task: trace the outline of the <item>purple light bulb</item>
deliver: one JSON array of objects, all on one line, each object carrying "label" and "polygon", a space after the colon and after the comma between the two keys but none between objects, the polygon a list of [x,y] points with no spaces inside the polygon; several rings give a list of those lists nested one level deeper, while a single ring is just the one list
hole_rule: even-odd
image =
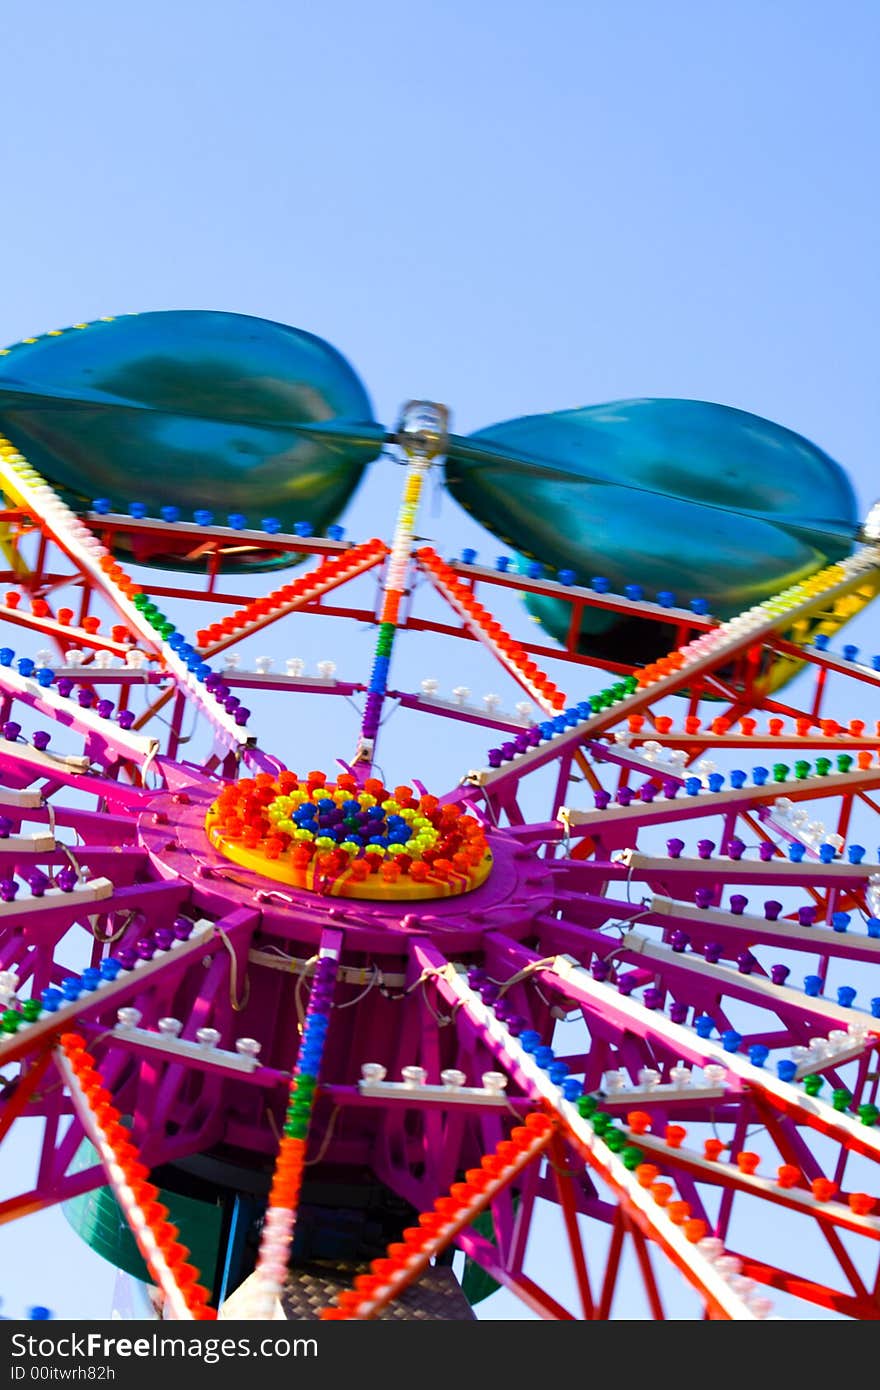
[{"label": "purple light bulb", "polygon": [[27,876],[27,881],[30,889],[33,896],[38,898],[43,897],[50,881],[47,875],[38,869],[32,869]]}]

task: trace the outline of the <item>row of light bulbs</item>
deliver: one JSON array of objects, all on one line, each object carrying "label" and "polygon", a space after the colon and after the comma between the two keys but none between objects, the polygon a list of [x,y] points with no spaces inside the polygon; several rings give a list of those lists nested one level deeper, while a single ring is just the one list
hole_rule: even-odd
[{"label": "row of light bulbs", "polygon": [[809,848],[817,849],[823,843],[831,844],[838,852],[842,850],[845,843],[844,837],[837,833],[827,833],[825,825],[822,821],[811,821],[807,811],[786,797],[780,797],[774,801],[772,809],[773,819],[782,826],[786,832],[792,834]]},{"label": "row of light bulbs", "polygon": [[[117,1011],[117,1030],[126,1031],[137,1028],[142,1018],[141,1011],[133,1007],[124,1007]],[[158,1019],[156,1026],[158,1033],[168,1039],[177,1038],[182,1031],[183,1021],[175,1017],[168,1016]],[[222,1035],[216,1028],[202,1027],[195,1033],[195,1041],[206,1050],[212,1050],[218,1047]],[[241,1037],[235,1041],[235,1049],[239,1054],[256,1059],[261,1050],[261,1042],[249,1037]]]},{"label": "row of light bulbs", "polygon": [[[854,1018],[845,1029],[831,1029],[826,1037],[820,1035],[810,1038],[808,1045],[796,1045],[790,1048],[789,1055],[798,1066],[808,1063],[825,1063],[836,1055],[865,1043],[870,1027],[870,1019]],[[609,1095],[615,1095],[634,1087],[627,1072],[616,1069],[605,1072],[603,1076],[603,1090]],[[668,1081],[677,1088],[686,1089],[694,1083],[694,1069],[679,1061],[668,1072]],[[709,1063],[702,1068],[702,1075],[705,1085],[714,1089],[725,1085],[729,1069],[718,1063]],[[644,1067],[637,1073],[639,1090],[653,1091],[662,1083],[662,1073],[656,1068]]]},{"label": "row of light bulbs", "polygon": [[[630,1088],[632,1084],[628,1075],[624,1070],[608,1070],[603,1077],[603,1088],[610,1096]],[[693,1068],[686,1065],[682,1060],[668,1071],[669,1082],[677,1088],[684,1089],[693,1083]],[[719,1064],[711,1063],[702,1068],[706,1085],[714,1089],[724,1085],[727,1077],[727,1068]],[[655,1068],[645,1067],[638,1072],[638,1089],[653,1090],[662,1083],[662,1073]]]},{"label": "row of light bulbs", "polygon": [[91,655],[89,666],[104,670],[118,668],[122,665],[128,669],[141,670],[149,659],[148,653],[132,646],[125,653],[124,663],[120,663],[114,653],[106,649],[97,649],[92,653],[76,648],[69,649],[60,660],[51,650],[43,649],[36,653],[34,658],[37,668],[48,667],[54,670],[74,668],[78,669],[84,666]]},{"label": "row of light bulbs", "polygon": [[[456,686],[451,691],[452,702],[462,709],[470,707],[471,690],[463,686]],[[487,693],[482,698],[482,703],[489,717],[496,716],[502,704],[502,697],[495,693]],[[519,721],[525,724],[530,723],[534,712],[534,706],[529,701],[520,701],[514,707],[514,711]],[[440,688],[440,682],[434,678],[425,678],[420,683],[421,690],[427,699],[436,699]]]},{"label": "row of light bulbs", "polygon": [[[647,740],[638,747],[638,754],[645,762],[662,765],[674,771],[683,770],[688,761],[689,754],[686,749],[663,745],[654,740]],[[710,774],[718,770],[718,765],[713,759],[703,758],[696,762],[692,771],[706,782]],[[613,735],[615,743],[620,746],[628,747],[635,736],[628,730],[616,730]]]},{"label": "row of light bulbs", "polygon": [[[414,1090],[427,1083],[427,1070],[415,1064],[401,1068],[401,1077],[404,1084]],[[482,1074],[481,1083],[483,1089],[493,1094],[502,1094],[507,1087],[507,1078],[505,1074],[497,1071],[489,1071]],[[363,1082],[369,1085],[381,1084],[387,1078],[387,1070],[382,1064],[371,1062],[362,1065],[361,1074]],[[467,1085],[467,1075],[459,1069],[449,1068],[440,1072],[440,1080],[445,1089],[458,1090]]]},{"label": "row of light bulbs", "polygon": [[[117,668],[120,664],[114,652],[98,648],[89,664],[101,669]],[[146,653],[135,647],[125,652],[124,665],[129,668],[141,669],[149,658]],[[80,668],[86,663],[89,653],[80,649],[72,648],[66,652],[63,660],[65,667]],[[284,662],[286,674],[295,677],[301,677],[306,671],[306,662],[300,657],[291,657]],[[272,657],[264,655],[254,659],[253,668],[257,674],[266,675],[274,670],[275,662]],[[337,669],[336,663],[330,660],[322,660],[315,665],[320,679],[329,680],[333,678]],[[231,652],[224,655],[224,668],[228,673],[243,670],[241,654]],[[55,659],[51,650],[40,650],[34,657],[37,666],[52,666]]]},{"label": "row of light bulbs", "polygon": [[[300,677],[305,674],[307,663],[300,657],[287,658],[284,664],[286,675],[293,677]],[[275,662],[274,657],[262,655],[255,658],[253,664],[254,672],[260,675],[268,675],[274,670]],[[315,664],[319,678],[330,681],[336,675],[337,665],[331,660],[323,660]],[[229,673],[242,670],[242,656],[238,653],[231,652],[224,654],[224,670]]]}]

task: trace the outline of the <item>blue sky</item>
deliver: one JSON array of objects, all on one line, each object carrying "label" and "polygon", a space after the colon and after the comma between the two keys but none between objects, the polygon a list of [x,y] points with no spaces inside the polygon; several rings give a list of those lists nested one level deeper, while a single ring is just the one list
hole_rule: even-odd
[{"label": "blue sky", "polygon": [[[186,307],[234,310],[285,321],[323,336],[345,353],[365,381],[380,419],[392,424],[399,402],[416,395],[448,402],[460,433],[516,415],[640,395],[712,399],[765,415],[810,437],[849,470],[863,510],[880,491],[876,461],[878,274],[876,59],[880,10],[872,1],[835,7],[813,0],[741,0],[736,6],[603,0],[528,5],[516,0],[305,4],[298,0],[153,0],[149,7],[95,0],[5,0],[2,22],[4,120],[0,129],[4,206],[0,219],[0,339],[6,341],[103,314]],[[39,1300],[70,1316],[102,1315],[109,1304],[105,1277],[50,1279],[24,1254],[27,1275],[5,1294],[7,1315]],[[352,512],[353,535],[388,527],[390,492],[379,484],[360,493]],[[452,545],[475,530],[448,499],[438,521]],[[61,1218],[43,1218],[53,1240]]]}]

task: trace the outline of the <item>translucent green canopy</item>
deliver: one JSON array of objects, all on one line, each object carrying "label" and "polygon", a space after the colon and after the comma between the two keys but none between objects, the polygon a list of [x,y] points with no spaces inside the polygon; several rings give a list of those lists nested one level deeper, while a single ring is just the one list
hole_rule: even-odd
[{"label": "translucent green canopy", "polygon": [[[321,533],[342,512],[366,465],[378,452],[384,438],[361,382],[346,360],[324,340],[286,325],[244,315],[203,311],[166,311],[103,320],[17,345],[0,358],[0,428],[72,505],[86,510],[96,498],[108,498],[114,510],[127,511],[130,502],[144,502],[149,516],[160,517],[161,507],[178,506],[183,520],[191,521],[196,510],[209,510],[223,526],[229,514],[240,513],[257,529],[264,518],[276,518],[287,532],[303,521]],[[181,563],[183,556],[158,548],[162,540],[145,542],[138,558],[154,564]]]},{"label": "translucent green canopy", "polygon": [[[602,575],[619,594],[631,583],[642,586],[648,599],[669,591],[683,607],[695,598],[707,599],[711,613],[726,618],[850,552],[857,527],[857,504],[843,468],[805,438],[766,419],[727,406],[697,401],[649,397],[521,418],[489,427],[452,444],[446,468],[447,485],[460,503],[494,534],[525,556],[537,558],[554,570],[572,570],[580,585]],[[581,631],[581,650],[596,655],[637,661],[655,656],[649,641],[669,638],[653,627],[594,609],[586,612]],[[562,601],[529,596],[529,608],[560,641],[566,636],[571,609]]]}]

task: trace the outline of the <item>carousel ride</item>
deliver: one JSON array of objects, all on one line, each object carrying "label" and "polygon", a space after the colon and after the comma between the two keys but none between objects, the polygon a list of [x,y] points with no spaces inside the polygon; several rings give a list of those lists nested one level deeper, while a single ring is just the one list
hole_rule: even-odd
[{"label": "carousel ride", "polygon": [[[410,400],[393,430],[379,424],[351,366],[323,340],[282,325],[230,314],[174,312],[111,318],[26,340],[0,354],[0,619],[0,1139],[19,1122],[41,1126],[36,1171],[0,1196],[3,1223],[59,1203],[92,1247],[158,1290],[165,1317],[462,1317],[499,1287],[544,1319],[643,1315],[727,1318],[879,1316],[880,998],[872,997],[880,942],[878,658],[835,640],[880,590],[880,517],[861,521],[844,471],[801,436],[747,413],[696,401],[636,400],[516,420],[466,437],[452,434],[444,406]],[[486,565],[469,548],[450,558],[426,535],[425,488],[441,475],[454,498],[513,551]],[[272,631],[293,645],[305,615],[375,639],[366,667],[344,639],[336,663],[253,656]],[[382,536],[351,542],[338,521],[369,463],[389,457],[396,488]],[[409,642],[443,655],[453,679],[395,684]],[[478,700],[454,678],[458,650],[506,689]],[[312,766],[325,738],[336,750],[322,768]]]}]

